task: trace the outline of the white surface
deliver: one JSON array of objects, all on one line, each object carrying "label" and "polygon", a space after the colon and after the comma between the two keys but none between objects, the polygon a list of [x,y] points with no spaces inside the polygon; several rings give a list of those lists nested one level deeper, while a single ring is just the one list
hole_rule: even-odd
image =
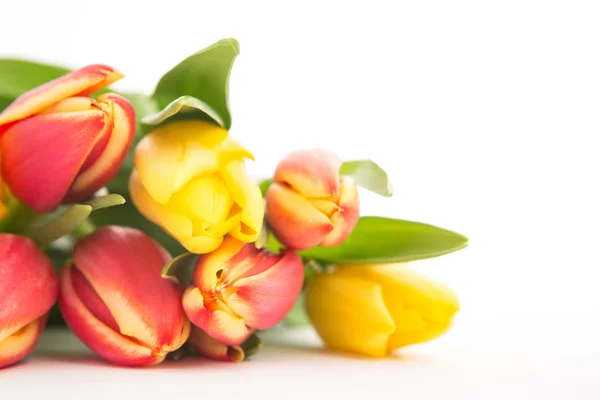
[{"label": "white surface", "polygon": [[479,341],[468,332],[451,335],[427,346],[415,346],[385,360],[373,360],[323,352],[311,328],[300,328],[293,330],[278,330],[267,333],[264,347],[251,361],[235,364],[199,359],[188,359],[178,362],[166,362],[156,367],[140,369],[115,367],[104,363],[65,330],[47,331],[35,354],[24,363],[0,373],[1,392],[18,394],[20,398],[77,399],[129,399],[152,393],[156,399],[190,396],[201,398],[294,399],[351,397],[374,398],[380,394],[382,398],[433,399],[562,399],[595,400],[600,398],[600,384],[598,380],[598,357],[577,346],[567,349],[561,348],[516,346],[512,341],[497,341],[494,346]]},{"label": "white surface", "polygon": [[268,393],[273,397],[334,391],[342,393],[397,393],[398,398],[490,399],[597,399],[600,378],[599,213],[600,159],[596,140],[600,130],[600,14],[597,1],[337,1],[243,1],[146,1],[143,10],[135,2],[105,0],[101,2],[59,0],[35,3],[11,1],[2,5],[0,56],[14,55],[77,66],[98,62],[110,64],[128,74],[118,88],[151,92],[160,75],[188,55],[224,37],[235,36],[241,43],[241,53],[235,64],[230,84],[233,125],[231,132],[252,149],[258,161],[250,166],[254,174],[268,175],[284,153],[298,147],[323,146],[337,151],[345,159],[371,157],[384,166],[393,178],[397,194],[390,200],[363,193],[363,215],[383,215],[428,222],[464,233],[471,238],[468,250],[415,265],[456,289],[462,301],[461,315],[449,337],[409,351],[407,358],[378,361],[350,360],[314,352],[267,347],[253,362],[237,366],[204,364],[136,371],[99,367],[96,363],[41,359],[0,373],[3,399],[9,393],[53,393],[90,394],[151,392],[214,397]]}]

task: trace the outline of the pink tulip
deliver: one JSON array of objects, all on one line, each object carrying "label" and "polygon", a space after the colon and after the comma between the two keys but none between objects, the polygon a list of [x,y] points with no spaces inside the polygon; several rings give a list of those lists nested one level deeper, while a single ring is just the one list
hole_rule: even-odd
[{"label": "pink tulip", "polygon": [[227,237],[217,250],[200,257],[194,270],[194,285],[187,287],[183,297],[183,307],[190,321],[213,338],[226,345],[234,346],[242,343],[257,329],[268,329],[283,319],[293,306],[302,288],[304,276],[302,260],[295,252],[288,250],[278,255],[256,248],[253,243],[245,244],[232,237]]},{"label": "pink tulip", "polygon": [[62,202],[73,202],[87,199],[104,186],[117,174],[133,141],[136,126],[134,109],[127,99],[115,94],[103,94],[94,99],[89,95],[123,77],[121,73],[106,65],[92,65],[72,72],[23,94],[0,114],[0,150],[2,154],[1,164],[3,177],[13,195],[35,211],[41,213],[51,211]]},{"label": "pink tulip", "polygon": [[162,362],[168,353],[177,349],[186,341],[189,333],[189,323],[184,314],[181,304],[181,290],[178,285],[161,277],[161,269],[171,258],[168,252],[143,232],[127,227],[106,226],[77,242],[73,252],[73,262],[62,270],[60,284],[59,306],[68,325],[86,345],[102,357],[115,364],[130,366],[152,365]]},{"label": "pink tulip", "polygon": [[30,353],[36,344],[45,326],[48,312],[57,299],[58,281],[50,261],[36,246],[30,239],[21,236],[10,234],[0,234],[0,368],[16,363]]},{"label": "pink tulip", "polygon": [[301,150],[293,152],[280,161],[276,169],[272,183],[266,195],[266,213],[268,222],[278,240],[291,249],[304,250],[318,245],[326,247],[339,245],[350,235],[359,219],[359,200],[357,186],[350,178],[340,177],[339,170],[342,162],[334,153],[320,149],[313,150]]}]

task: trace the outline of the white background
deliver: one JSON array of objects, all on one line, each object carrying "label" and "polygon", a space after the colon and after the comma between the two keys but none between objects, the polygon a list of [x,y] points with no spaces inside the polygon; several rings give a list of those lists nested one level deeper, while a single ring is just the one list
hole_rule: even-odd
[{"label": "white background", "polygon": [[363,193],[363,214],[387,216],[427,222],[463,233],[471,239],[468,250],[414,265],[455,288],[463,306],[453,331],[436,342],[408,349],[397,357],[383,361],[358,360],[317,352],[318,342],[310,332],[294,333],[295,346],[309,346],[304,352],[279,338],[251,363],[234,366],[208,363],[139,371],[108,368],[91,361],[80,364],[65,357],[51,362],[46,353],[63,335],[47,336],[37,357],[13,369],[0,371],[0,389],[18,393],[64,392],[61,398],[113,392],[128,397],[144,392],[193,394],[199,396],[268,396],[396,393],[396,398],[521,399],[600,399],[600,297],[597,283],[600,278],[600,214],[598,138],[600,125],[600,9],[595,1],[298,1],[261,2],[257,1],[52,1],[45,2],[7,1],[1,5],[0,57],[17,56],[76,67],[94,63],[110,64],[128,75],[114,87],[151,93],[160,76],[185,57],[222,38],[235,37],[241,42],[241,53],[234,65],[230,86],[233,125],[231,132],[253,150],[257,160],[251,167],[253,175],[268,175],[286,152],[299,147],[327,147],[346,159],[372,158],[387,169],[397,190],[391,200]]}]

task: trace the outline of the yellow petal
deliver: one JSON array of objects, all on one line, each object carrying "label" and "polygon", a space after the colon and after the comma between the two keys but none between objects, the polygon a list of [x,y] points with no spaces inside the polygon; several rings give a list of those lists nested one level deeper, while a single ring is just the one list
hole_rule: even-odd
[{"label": "yellow petal", "polygon": [[138,145],[135,152],[135,165],[144,186],[152,198],[162,204],[167,204],[173,193],[179,190],[193,178],[198,175],[216,172],[219,166],[218,152],[212,150],[227,137],[227,131],[215,125],[196,120],[178,121],[158,128],[143,138]]},{"label": "yellow petal", "polygon": [[451,318],[446,321],[441,323],[429,324],[419,329],[416,329],[411,331],[395,333],[391,336],[388,345],[389,352],[390,351],[406,346],[419,343],[423,343],[434,339],[442,335],[451,328],[453,322],[453,318]]},{"label": "yellow petal", "polygon": [[373,265],[351,266],[339,267],[338,273],[379,283],[381,287],[386,306],[395,322],[396,328],[389,345],[390,349],[430,340],[444,333],[451,325],[453,317],[460,307],[458,297],[449,287],[426,276],[416,271],[404,264],[375,264]]},{"label": "yellow petal", "polygon": [[[173,195],[168,205],[170,209],[187,216],[193,221],[199,219],[206,224],[204,230],[216,225],[222,224],[226,219],[233,204],[233,201],[225,184],[218,176],[212,175],[204,175],[196,177],[191,180],[180,190]],[[199,234],[195,228],[193,234]]]},{"label": "yellow petal", "polygon": [[313,274],[306,289],[306,306],[308,314],[315,328],[327,346],[333,349],[363,354],[368,356],[381,357],[387,355],[387,345],[390,335],[395,329],[394,323],[384,304],[381,288],[377,283],[349,276],[344,276],[336,274]]},{"label": "yellow petal", "polygon": [[236,238],[245,242],[252,242],[257,240],[262,228],[264,213],[264,207],[262,195],[256,182],[249,178],[243,161],[237,160],[233,160],[224,166],[220,174],[228,189],[234,201],[241,208],[241,222],[232,229],[229,233]]},{"label": "yellow petal", "polygon": [[149,220],[160,226],[181,243],[188,251],[198,254],[202,254],[210,252],[214,250],[222,243],[222,236],[193,235],[193,226],[191,220],[187,216],[180,214],[164,205],[157,202],[151,197],[142,184],[138,174],[135,170],[130,177],[129,187],[131,198],[133,203],[140,213]]},{"label": "yellow petal", "polygon": [[244,243],[232,237],[227,237],[216,250],[199,258],[199,259],[194,270],[194,280],[198,288],[203,292],[209,292],[213,291],[219,280],[217,276],[217,271],[224,269],[228,261],[237,254],[243,247]]}]

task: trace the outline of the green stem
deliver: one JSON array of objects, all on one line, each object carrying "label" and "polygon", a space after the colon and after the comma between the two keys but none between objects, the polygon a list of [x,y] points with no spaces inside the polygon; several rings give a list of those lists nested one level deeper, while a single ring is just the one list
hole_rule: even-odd
[{"label": "green stem", "polygon": [[84,237],[89,235],[95,231],[96,227],[92,220],[88,218],[71,233],[72,236],[77,239],[80,239]]},{"label": "green stem", "polygon": [[14,198],[10,198],[8,201],[8,207],[7,212],[4,218],[0,223],[0,232],[19,233],[21,226],[28,221],[29,221],[36,217],[35,213],[21,202]]}]

